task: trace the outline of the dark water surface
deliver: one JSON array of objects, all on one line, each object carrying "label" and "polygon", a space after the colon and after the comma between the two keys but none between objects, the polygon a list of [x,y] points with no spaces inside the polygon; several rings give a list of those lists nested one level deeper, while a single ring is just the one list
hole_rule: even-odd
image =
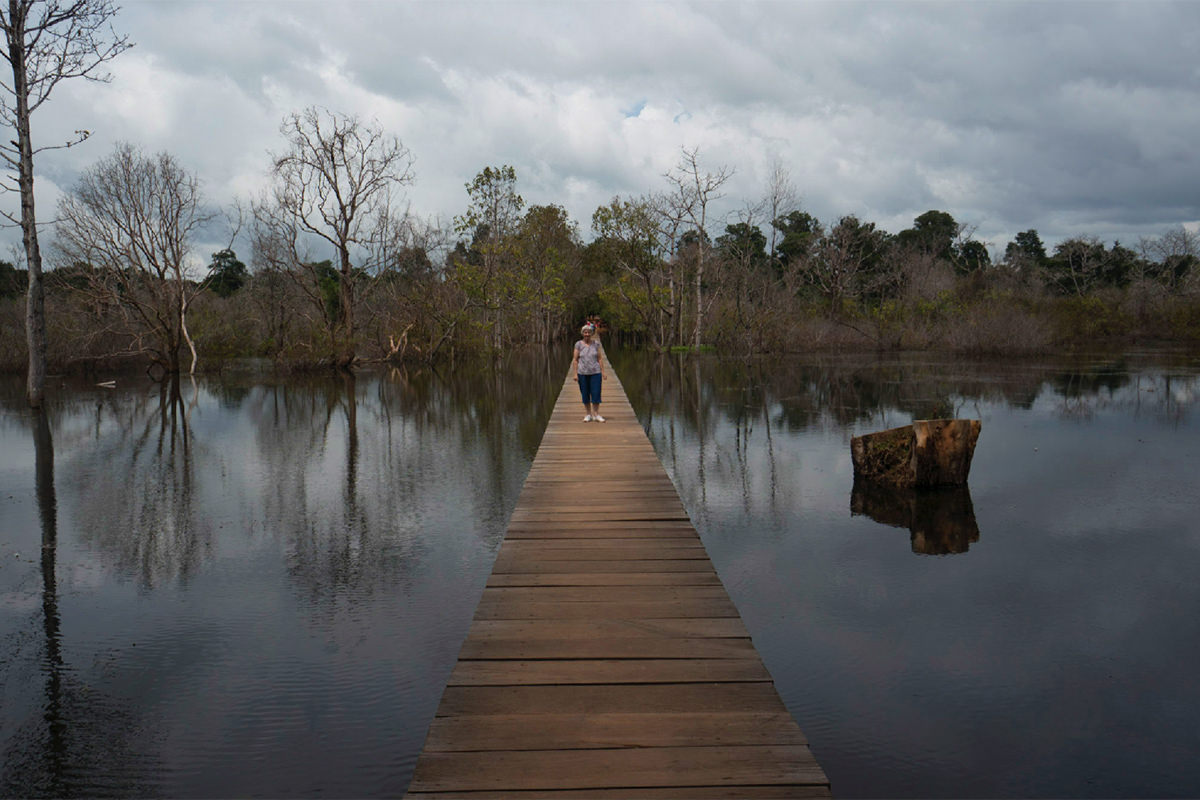
[{"label": "dark water surface", "polygon": [[[978,363],[927,357],[815,360],[676,359],[612,353],[623,383],[785,700],[841,797],[1197,797],[1200,789],[1200,358],[1160,353],[1065,360]],[[967,490],[920,494],[872,491],[854,485],[849,442],[856,435],[938,416],[982,419],[982,429]]]},{"label": "dark water surface", "polygon": [[510,356],[501,367],[460,367],[451,373],[399,372],[283,379],[232,376],[183,382],[178,397],[141,377],[119,378],[115,390],[84,383],[55,384],[49,412],[40,419],[24,408],[22,380],[5,379],[0,390],[0,796],[337,797],[397,796],[403,792],[565,373],[566,361],[538,356]]},{"label": "dark water surface", "polygon": [[[613,352],[621,377],[783,695],[841,796],[1200,796],[1200,579],[1200,359],[1149,352],[1118,358],[977,363],[929,358],[811,360],[667,359]],[[0,796],[376,797],[402,794],[567,368],[566,353],[509,357],[501,367],[282,379],[229,375],[182,383],[177,397],[138,376],[105,390],[83,381],[55,387],[49,413],[39,418],[25,409],[20,379],[0,380]],[[848,449],[850,436],[940,415],[980,418],[983,426],[968,490],[915,495],[855,488]]]}]

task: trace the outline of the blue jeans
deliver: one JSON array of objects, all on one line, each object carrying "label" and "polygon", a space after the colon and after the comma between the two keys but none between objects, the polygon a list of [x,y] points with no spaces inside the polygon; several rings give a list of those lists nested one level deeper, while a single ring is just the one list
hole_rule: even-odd
[{"label": "blue jeans", "polygon": [[598,406],[601,401],[602,373],[587,375],[580,374],[576,376],[581,390],[582,402],[586,405],[590,403]]}]

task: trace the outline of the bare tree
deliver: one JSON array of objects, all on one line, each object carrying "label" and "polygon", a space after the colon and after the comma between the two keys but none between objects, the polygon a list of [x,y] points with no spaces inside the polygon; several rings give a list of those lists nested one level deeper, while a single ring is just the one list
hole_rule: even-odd
[{"label": "bare tree", "polygon": [[217,216],[205,208],[196,176],[185,171],[167,152],[147,157],[131,144],[119,144],[114,153],[83,174],[75,188],[60,201],[55,246],[65,263],[90,266],[92,279],[88,291],[108,308],[115,311],[120,322],[118,333],[126,337],[130,353],[146,354],[171,375],[180,372],[180,348],[186,343],[192,354],[191,371],[195,369],[197,355],[186,325],[187,306],[201,287],[188,279],[187,272],[193,236]]},{"label": "bare tree", "polygon": [[1200,263],[1200,232],[1190,231],[1181,225],[1166,231],[1158,237],[1141,239],[1139,248],[1143,257],[1142,268],[1146,274],[1141,277],[1159,282],[1170,291],[1176,291],[1186,287],[1189,277],[1194,278]]},{"label": "bare tree", "polygon": [[705,268],[711,249],[707,228],[709,207],[712,202],[721,198],[720,188],[733,176],[733,169],[722,166],[716,173],[702,172],[699,160],[699,150],[683,148],[679,164],[663,176],[674,186],[672,194],[686,219],[690,222],[697,234],[697,247],[694,280],[695,317],[691,345],[696,349],[700,348],[704,315],[703,286]]},{"label": "bare tree", "polygon": [[866,295],[884,293],[894,287],[894,277],[885,266],[883,258],[888,237],[872,223],[863,223],[855,216],[847,215],[820,237],[804,265],[807,280],[816,287],[828,303],[832,314],[836,317],[841,315],[844,301],[858,299]]},{"label": "bare tree", "polygon": [[[29,117],[47,100],[57,83],[77,76],[93,80],[108,80],[98,67],[130,47],[127,37],[116,34],[108,22],[118,9],[108,0],[8,0],[6,7],[0,5],[0,26],[5,38],[3,55],[12,69],[13,82],[0,81],[5,93],[0,109],[0,117],[16,130],[16,139],[0,143],[0,154],[11,171],[0,185],[4,191],[19,191],[21,203],[20,216],[3,211],[5,217],[21,227],[28,272],[26,327],[29,363],[26,396],[31,406],[41,407],[46,370],[46,338],[41,256],[34,201],[33,156],[52,147],[33,148]],[[86,139],[88,131],[77,131],[75,138],[56,147],[69,147]]]},{"label": "bare tree", "polygon": [[673,345],[681,345],[684,340],[683,331],[683,292],[684,277],[681,270],[681,260],[676,258],[684,220],[684,210],[678,206],[679,198],[666,193],[658,193],[647,199],[647,206],[653,211],[657,224],[658,251],[660,259],[667,268],[668,299],[671,328],[671,339],[662,334],[661,341]]},{"label": "bare tree", "polygon": [[[265,266],[282,269],[295,278],[325,319],[333,363],[349,368],[356,360],[356,313],[358,284],[380,271],[395,252],[394,244],[408,209],[399,208],[397,190],[412,183],[413,156],[398,138],[356,118],[312,107],[283,121],[280,132],[288,139],[289,150],[273,159],[274,184],[266,198],[254,206],[256,251],[266,262]],[[335,297],[325,295],[329,284],[312,252],[312,245],[332,247]]]},{"label": "bare tree", "polygon": [[779,230],[776,226],[776,221],[799,207],[797,193],[789,172],[777,158],[772,163],[765,196],[762,203],[768,216],[770,227],[769,248],[768,253],[771,264],[777,265],[777,247],[779,239]]}]

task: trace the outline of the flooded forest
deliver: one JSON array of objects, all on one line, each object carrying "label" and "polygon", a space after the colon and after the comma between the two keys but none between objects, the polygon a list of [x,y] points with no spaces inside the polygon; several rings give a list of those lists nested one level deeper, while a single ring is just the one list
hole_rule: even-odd
[{"label": "flooded forest", "polygon": [[[130,363],[162,374],[211,369],[237,358],[264,358],[289,368],[411,362],[426,363],[565,338],[587,317],[598,318],[622,341],[655,350],[711,348],[729,354],[802,352],[933,350],[969,354],[1038,353],[1134,342],[1194,342],[1200,339],[1200,235],[1181,226],[1130,245],[1079,235],[1048,247],[1032,228],[1003,243],[976,240],[974,223],[931,209],[894,234],[852,214],[822,221],[802,208],[786,167],[778,164],[760,198],[732,199],[721,194],[735,167],[707,165],[698,150],[681,150],[677,164],[640,196],[616,196],[585,221],[573,220],[562,205],[525,203],[514,167],[486,166],[465,186],[462,212],[449,221],[425,217],[397,200],[414,181],[413,155],[397,137],[369,122],[312,108],[284,119],[267,192],[232,212],[211,206],[194,174],[169,153],[151,154],[125,143],[97,162],[60,200],[46,257],[48,362],[56,371]],[[24,315],[28,272],[4,261],[0,265],[0,370],[19,373],[27,361]],[[198,243],[223,237],[228,245],[204,257]]]}]

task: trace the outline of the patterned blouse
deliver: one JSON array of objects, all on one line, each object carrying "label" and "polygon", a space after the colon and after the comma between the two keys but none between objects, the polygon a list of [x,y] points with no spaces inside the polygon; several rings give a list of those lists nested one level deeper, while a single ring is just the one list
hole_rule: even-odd
[{"label": "patterned blouse", "polygon": [[581,340],[575,343],[575,350],[578,355],[577,364],[577,375],[584,375],[600,374],[601,370],[600,363],[600,346],[598,341],[592,341],[589,345]]}]

